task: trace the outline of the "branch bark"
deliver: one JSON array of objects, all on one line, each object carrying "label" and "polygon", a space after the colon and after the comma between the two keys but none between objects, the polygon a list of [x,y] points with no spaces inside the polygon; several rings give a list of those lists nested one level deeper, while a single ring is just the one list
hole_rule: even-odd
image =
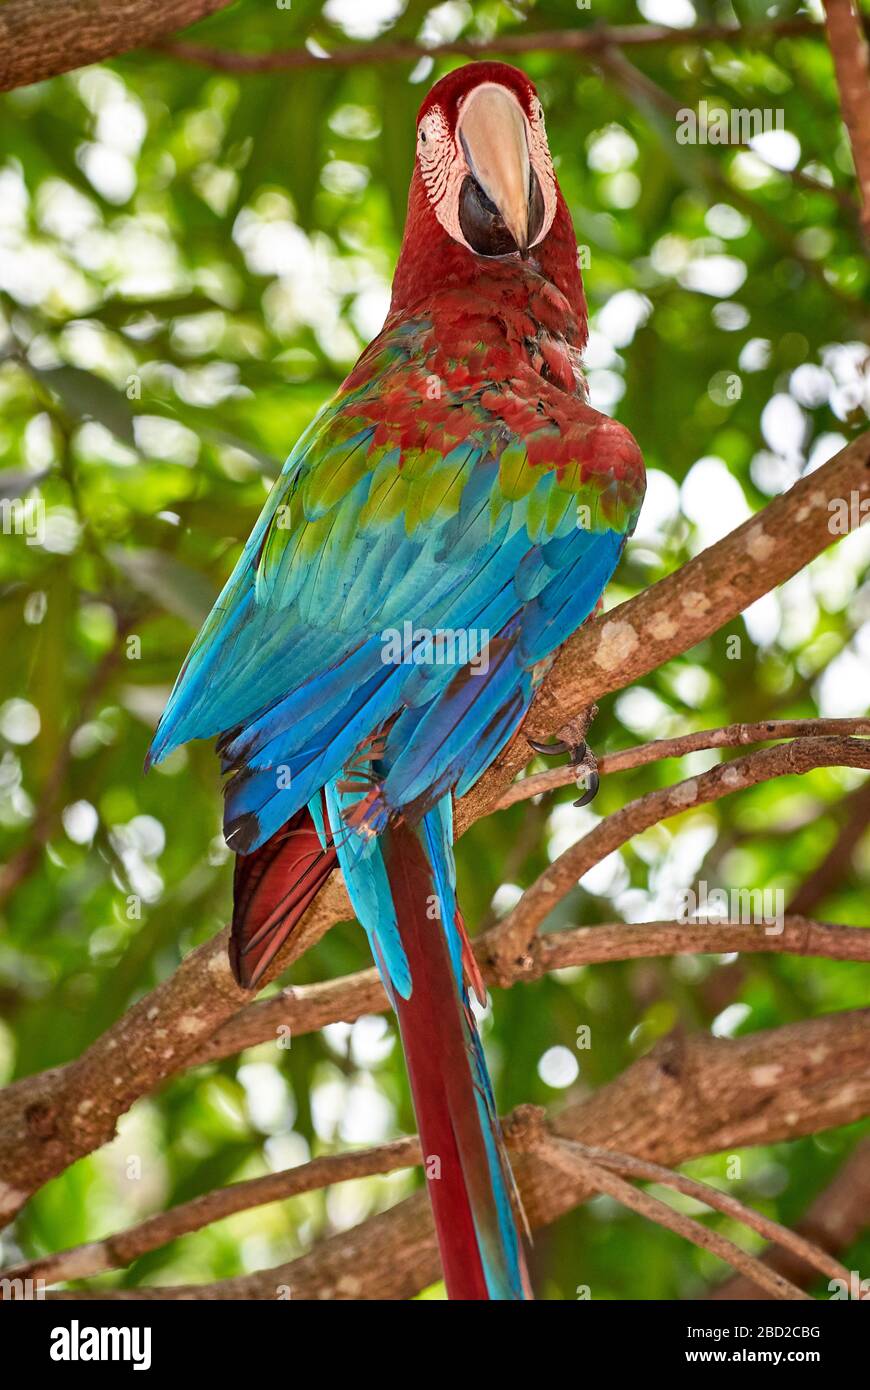
[{"label": "branch bark", "polygon": [[[731,1151],[739,1147],[780,1142],[858,1120],[870,1111],[870,1010],[858,1010],[794,1024],[731,1041],[703,1035],[667,1037],[616,1079],[588,1098],[567,1106],[552,1120],[553,1133],[562,1138],[627,1153],[671,1167],[697,1155]],[[422,1190],[349,1231],[331,1237],[289,1264],[208,1285],[77,1292],[53,1297],[143,1299],[274,1299],[279,1289],[288,1287],[294,1299],[400,1299],[410,1297],[440,1277],[439,1258],[426,1194]],[[577,1171],[555,1184],[550,1165],[523,1147],[522,1134],[508,1132],[508,1142],[519,1148],[514,1166],[525,1209],[534,1229],[548,1224],[592,1195],[589,1185]],[[577,1282],[584,1282],[582,1264],[578,1263]]]},{"label": "branch bark", "polygon": [[0,92],[31,84],[94,62],[98,62],[155,41],[227,6],[232,0],[118,0],[6,0],[0,8]]},{"label": "branch bark", "polygon": [[[759,743],[788,738],[870,734],[870,718],[819,719],[773,720],[733,724],[716,729],[696,731],[666,739],[660,739],[597,757],[597,767],[601,776],[634,769],[664,759],[682,757],[694,752]],[[571,784],[576,780],[570,765],[566,765],[528,776],[512,784],[499,799],[493,809],[499,810]],[[815,906],[814,902],[790,905],[794,912],[808,912]],[[857,793],[850,821],[860,814]],[[865,814],[865,827],[870,816]]]},{"label": "branch bark", "polygon": [[498,980],[510,978],[523,961],[530,960],[530,947],[535,933],[555,906],[595,864],[635,835],[661,821],[768,780],[821,767],[840,765],[870,770],[870,740],[843,738],[803,739],[761,750],[716,766],[699,776],[652,792],[632,802],[604,820],[556,859],[524,894],[516,906],[492,932],[489,959]]},{"label": "branch bark", "polygon": [[842,114],[849,136],[862,203],[861,220],[865,238],[870,242],[870,62],[863,24],[852,0],[825,0],[825,20],[829,43],[835,66]]},{"label": "branch bark", "polygon": [[807,18],[795,17],[742,27],[733,25],[709,23],[678,30],[667,26],[649,24],[617,26],[596,25],[576,30],[506,32],[486,41],[459,39],[429,47],[409,41],[389,41],[336,49],[327,53],[302,48],[265,53],[246,53],[185,42],[161,43],[160,49],[175,58],[224,71],[262,73],[324,65],[344,67],[399,62],[414,64],[427,57],[458,56],[478,58],[492,54],[518,55],[535,51],[562,51],[577,56],[594,56],[609,48],[630,48],[725,41],[762,45],[779,37],[799,37],[820,33],[821,25]]},{"label": "branch bark", "polygon": [[[799,1234],[811,1240],[815,1246],[833,1254],[845,1251],[870,1223],[870,1137],[858,1143],[833,1180],[814,1200],[796,1229]],[[786,1249],[770,1249],[763,1257],[765,1261],[794,1282],[805,1283],[812,1278],[811,1272]],[[760,1295],[749,1291],[745,1279],[736,1277],[721,1285],[710,1294],[712,1300],[740,1300]]]},{"label": "branch bark", "polygon": [[[760,924],[659,921],[635,925],[618,923],[572,929],[540,935],[530,946],[527,958],[498,980],[503,988],[519,981],[530,983],[559,968],[688,954],[781,953],[841,960],[870,962],[870,929],[817,922],[798,915],[785,915],[780,934],[768,934]],[[364,1015],[387,1011],[389,1004],[376,969],[371,969],[335,980],[290,988],[248,1006],[219,1028],[188,1060],[188,1065],[197,1065],[233,1056],[248,1048],[283,1037],[299,1037],[335,1022],[352,1022]],[[496,972],[488,957],[497,939],[497,927],[477,938],[474,946],[486,983],[496,983]]]}]

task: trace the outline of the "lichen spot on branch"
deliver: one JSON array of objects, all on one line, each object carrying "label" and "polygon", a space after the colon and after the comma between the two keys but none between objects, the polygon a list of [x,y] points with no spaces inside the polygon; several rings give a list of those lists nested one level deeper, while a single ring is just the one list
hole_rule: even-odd
[{"label": "lichen spot on branch", "polygon": [[776,549],[776,542],[760,525],[757,529],[750,531],[746,541],[746,549],[751,558],[760,563],[766,561]]},{"label": "lichen spot on branch", "polygon": [[605,623],[602,629],[595,658],[596,665],[605,671],[611,671],[619,667],[631,654],[640,643],[637,634],[632,624],[622,621],[613,620]]},{"label": "lichen spot on branch", "polygon": [[647,630],[650,636],[657,641],[665,641],[675,636],[679,629],[678,623],[671,617],[665,613],[654,614],[647,625]]},{"label": "lichen spot on branch", "polygon": [[681,597],[681,605],[689,617],[703,617],[711,607],[711,601],[707,594],[699,590],[691,590]]}]

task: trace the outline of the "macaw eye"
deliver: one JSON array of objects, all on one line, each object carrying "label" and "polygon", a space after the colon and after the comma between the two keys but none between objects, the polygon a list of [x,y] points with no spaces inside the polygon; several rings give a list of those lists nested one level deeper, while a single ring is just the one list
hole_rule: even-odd
[{"label": "macaw eye", "polygon": [[427,139],[426,132],[421,129],[419,133],[419,136],[421,143],[426,143]]}]

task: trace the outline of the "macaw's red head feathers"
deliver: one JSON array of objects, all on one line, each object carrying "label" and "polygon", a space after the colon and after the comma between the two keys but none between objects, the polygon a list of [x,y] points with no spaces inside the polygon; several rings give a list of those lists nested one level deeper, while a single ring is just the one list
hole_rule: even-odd
[{"label": "macaw's red head feathers", "polygon": [[417,128],[417,164],[427,196],[440,224],[454,240],[481,256],[524,255],[547,235],[556,214],[557,187],[544,126],[543,108],[532,83],[517,69],[498,63],[479,63],[460,68],[438,82],[421,106]]},{"label": "macaw's red head feathers", "polygon": [[447,282],[470,281],[492,261],[530,259],[579,309],[582,297],[573,230],[555,175],[546,136],[543,108],[533,83],[520,70],[498,62],[471,63],[446,75],[430,90],[419,111],[416,135],[416,157],[404,243],[394,287],[393,307],[408,307],[411,295]]}]

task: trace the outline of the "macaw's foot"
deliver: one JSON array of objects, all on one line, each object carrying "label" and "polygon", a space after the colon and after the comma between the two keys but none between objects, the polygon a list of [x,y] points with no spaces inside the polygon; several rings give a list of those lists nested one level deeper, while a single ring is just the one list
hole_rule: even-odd
[{"label": "macaw's foot", "polygon": [[543,743],[531,738],[526,739],[536,753],[543,756],[568,755],[578,788],[585,788],[581,797],[573,803],[577,808],[590,804],[597,794],[600,782],[595,755],[587,745],[586,734],[597,712],[597,707],[593,705],[578,718],[567,722],[559,731],[556,740],[551,743]]}]

